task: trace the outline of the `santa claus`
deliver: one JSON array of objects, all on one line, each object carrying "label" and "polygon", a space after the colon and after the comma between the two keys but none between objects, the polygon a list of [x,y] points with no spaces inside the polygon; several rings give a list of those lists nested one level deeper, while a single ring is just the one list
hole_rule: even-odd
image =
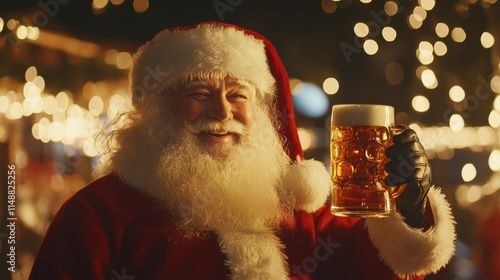
[{"label": "santa claus", "polygon": [[[107,158],[99,169],[101,176],[77,193],[62,206],[50,225],[33,266],[30,279],[367,279],[423,278],[427,274],[436,272],[449,261],[454,251],[454,221],[448,204],[438,188],[431,186],[430,169],[424,151],[413,130],[409,129],[396,137],[388,156],[391,160],[387,171],[404,179],[397,184],[407,184],[405,191],[398,199],[398,212],[385,219],[364,219],[332,216],[329,204],[330,176],[321,162],[304,159],[297,134],[287,74],[272,44],[258,33],[228,24],[208,22],[193,26],[164,30],[139,49],[130,72],[130,82],[134,105],[132,110],[120,116],[120,126],[109,135]],[[412,156],[412,168],[398,175],[398,160]]]}]

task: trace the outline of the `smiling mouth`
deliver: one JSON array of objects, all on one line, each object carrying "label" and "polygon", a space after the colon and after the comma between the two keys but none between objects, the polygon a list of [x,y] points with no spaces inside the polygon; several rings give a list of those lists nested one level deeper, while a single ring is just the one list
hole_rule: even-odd
[{"label": "smiling mouth", "polygon": [[223,137],[228,135],[232,133],[231,132],[221,133],[217,133],[205,132],[209,135],[216,137]]}]

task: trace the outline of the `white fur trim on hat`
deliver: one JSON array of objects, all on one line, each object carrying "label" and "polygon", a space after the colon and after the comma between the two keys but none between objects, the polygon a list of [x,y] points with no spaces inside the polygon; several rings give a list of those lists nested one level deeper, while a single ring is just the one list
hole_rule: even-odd
[{"label": "white fur trim on hat", "polygon": [[135,102],[145,94],[157,93],[184,80],[196,77],[209,78],[227,75],[250,82],[257,88],[258,94],[273,95],[275,88],[275,80],[270,71],[263,42],[239,30],[210,24],[205,24],[190,29],[180,30],[165,30],[157,34],[154,39],[138,49],[130,73],[130,87]]},{"label": "white fur trim on hat", "polygon": [[400,277],[405,278],[432,273],[436,273],[442,267],[449,262],[454,253],[456,236],[455,229],[455,222],[451,212],[450,206],[439,189],[435,188],[431,188],[428,195],[428,199],[433,213],[434,221],[434,226],[424,232],[424,231],[409,227],[403,220],[402,216],[398,214],[386,219],[372,218],[366,220],[366,226],[368,230],[371,241],[378,250],[381,258]]},{"label": "white fur trim on hat", "polygon": [[231,270],[231,279],[238,280],[267,280],[271,279],[276,280],[284,280],[289,279],[288,274],[288,266],[286,261],[286,257],[283,252],[284,246],[271,230],[262,230],[264,231],[246,232],[236,232],[222,231],[218,232],[219,241],[222,252],[226,254],[227,258],[226,263]]},{"label": "white fur trim on hat", "polygon": [[296,208],[310,213],[314,212],[323,206],[327,199],[330,193],[330,176],[323,163],[315,160],[304,160],[298,159],[296,163],[291,164],[288,169],[284,179],[284,184],[286,188],[292,191],[296,199]]}]

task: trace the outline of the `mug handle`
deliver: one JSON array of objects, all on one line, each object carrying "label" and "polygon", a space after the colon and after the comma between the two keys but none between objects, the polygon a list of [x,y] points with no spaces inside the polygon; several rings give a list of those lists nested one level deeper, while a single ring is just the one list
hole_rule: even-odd
[{"label": "mug handle", "polygon": [[[392,139],[394,136],[399,134],[403,132],[405,130],[410,128],[407,125],[403,124],[398,124],[396,125],[391,125],[390,128],[391,133],[391,137],[390,141],[392,141]],[[393,198],[396,198],[405,190],[406,184],[404,184],[400,186],[392,186],[390,187],[392,190],[391,194]]]}]

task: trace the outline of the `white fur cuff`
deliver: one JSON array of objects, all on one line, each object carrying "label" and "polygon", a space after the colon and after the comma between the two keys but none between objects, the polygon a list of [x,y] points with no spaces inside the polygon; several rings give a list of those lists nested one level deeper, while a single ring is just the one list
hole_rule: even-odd
[{"label": "white fur cuff", "polygon": [[400,277],[405,278],[437,272],[441,268],[448,263],[455,251],[455,241],[456,237],[455,228],[455,222],[451,212],[450,206],[439,189],[432,187],[429,192],[428,199],[433,212],[434,222],[434,226],[424,232],[410,227],[404,223],[402,216],[398,214],[386,219],[371,218],[366,220],[366,226],[368,230],[371,241],[378,250],[381,258]]}]

